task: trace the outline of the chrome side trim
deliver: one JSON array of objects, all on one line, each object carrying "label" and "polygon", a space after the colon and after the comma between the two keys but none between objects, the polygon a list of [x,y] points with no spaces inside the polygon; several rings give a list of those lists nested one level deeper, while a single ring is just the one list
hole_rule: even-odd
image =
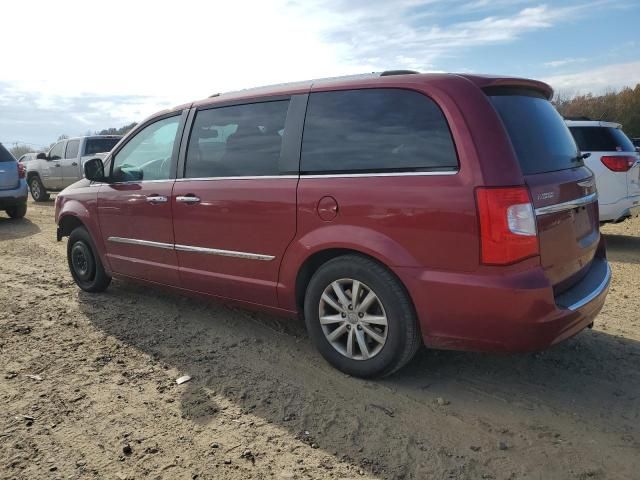
[{"label": "chrome side trim", "polygon": [[173,244],[135,239],[111,236],[113,237],[108,237],[108,241],[118,243],[141,246],[145,246],[194,253],[198,253],[238,258],[263,261],[272,261],[276,256],[262,254],[216,249],[178,244]]},{"label": "chrome side trim", "polygon": [[566,210],[570,210],[595,202],[597,199],[597,192],[592,193],[592,194],[570,201],[556,204],[544,207],[536,208],[535,212],[537,216],[553,213],[561,212]]},{"label": "chrome side trim", "polygon": [[185,178],[179,178],[175,180],[176,182],[195,181],[205,181],[228,180],[238,180],[275,179],[297,179],[299,175],[266,175],[264,176],[237,176],[215,177],[207,177]]},{"label": "chrome side trim", "polygon": [[607,272],[604,279],[601,284],[588,295],[577,302],[567,307],[569,310],[574,311],[589,303],[603,292],[608,286],[612,276],[612,272],[610,267],[607,262]]},{"label": "chrome side trim", "polygon": [[175,246],[175,250],[180,251],[196,253],[200,253],[214,255],[230,257],[247,259],[265,261],[269,261],[274,260],[275,256],[243,252],[233,251],[192,246],[176,244]]},{"label": "chrome side trim", "polygon": [[130,244],[132,245],[145,246],[166,249],[175,249],[173,244],[158,242],[143,240],[118,237],[113,236],[108,238],[108,240],[115,243]]},{"label": "chrome side trim", "polygon": [[376,177],[398,177],[421,176],[447,176],[459,174],[459,170],[453,170],[451,171],[414,172],[394,172],[362,173],[314,174],[301,174],[300,178],[303,179],[326,178],[353,178]]}]

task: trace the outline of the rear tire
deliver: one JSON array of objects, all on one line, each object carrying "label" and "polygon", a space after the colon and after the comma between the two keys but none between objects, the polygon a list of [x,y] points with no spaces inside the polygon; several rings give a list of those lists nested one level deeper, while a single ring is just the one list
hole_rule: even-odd
[{"label": "rear tire", "polygon": [[336,368],[350,375],[365,378],[380,377],[392,374],[409,362],[422,344],[417,319],[413,305],[403,285],[391,272],[377,262],[359,255],[345,255],[331,260],[320,267],[311,278],[305,294],[304,309],[305,322],[312,341],[323,357]]},{"label": "rear tire", "polygon": [[50,196],[38,175],[34,175],[29,181],[29,187],[31,195],[34,201],[39,202],[43,202],[49,200]]},{"label": "rear tire", "polygon": [[10,218],[15,219],[19,219],[23,218],[26,214],[27,210],[27,205],[25,204],[21,204],[23,205],[19,205],[7,208],[6,212]]},{"label": "rear tire", "polygon": [[111,277],[105,272],[104,268],[91,237],[88,232],[84,227],[77,227],[71,232],[67,246],[67,252],[69,268],[74,280],[79,287],[85,291],[93,293],[104,291],[109,285],[111,281]]}]

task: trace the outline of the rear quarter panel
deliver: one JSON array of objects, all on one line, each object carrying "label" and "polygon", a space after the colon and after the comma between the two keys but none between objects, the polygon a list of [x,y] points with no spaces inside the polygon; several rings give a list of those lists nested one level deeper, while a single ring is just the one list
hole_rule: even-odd
[{"label": "rear quarter panel", "polygon": [[[430,271],[469,272],[479,269],[479,245],[478,224],[475,200],[475,187],[479,185],[506,185],[523,184],[522,174],[501,121],[484,93],[468,79],[454,75],[430,76],[429,82],[422,81],[419,76],[404,76],[398,80],[391,77],[383,77],[374,83],[350,84],[349,88],[401,88],[419,91],[437,103],[448,122],[459,158],[459,171],[454,175],[365,176],[361,177],[301,177],[298,188],[298,214],[297,235],[284,256],[280,272],[279,295],[281,308],[295,309],[295,278],[305,260],[315,253],[329,248],[347,248],[370,255],[390,267],[417,267]],[[322,221],[317,212],[318,202],[325,196],[333,197],[338,204],[338,214],[331,222]],[[324,85],[311,91],[329,91],[342,89],[331,85]]]}]

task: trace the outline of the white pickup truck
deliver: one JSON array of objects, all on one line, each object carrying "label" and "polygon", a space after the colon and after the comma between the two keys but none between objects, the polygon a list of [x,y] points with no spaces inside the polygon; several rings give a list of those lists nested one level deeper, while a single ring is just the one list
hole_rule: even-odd
[{"label": "white pickup truck", "polygon": [[110,135],[108,136],[90,136],[70,138],[62,140],[53,145],[47,153],[39,153],[34,160],[26,161],[27,181],[32,197],[36,202],[48,200],[50,191],[60,191],[70,185],[83,178],[83,166],[85,161],[97,157],[104,157],[119,141],[123,137]]}]

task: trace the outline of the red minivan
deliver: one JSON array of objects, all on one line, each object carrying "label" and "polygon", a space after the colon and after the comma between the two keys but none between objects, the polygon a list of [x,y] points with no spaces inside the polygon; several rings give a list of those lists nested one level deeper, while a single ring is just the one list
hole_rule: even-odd
[{"label": "red minivan", "polygon": [[143,281],[305,319],[310,338],[326,360],[342,371],[361,377],[386,376],[403,366],[420,347],[490,351],[540,350],[575,334],[591,324],[605,302],[611,275],[599,229],[595,181],[562,118],[549,102],[553,90],[544,83],[526,79],[450,74],[420,74],[403,71],[267,87],[220,95],[160,112],[144,121],[118,143],[105,160],[93,159],[85,164],[85,178],[65,190],[55,199],[59,239],[68,235],[68,263],[75,282],[89,293],[105,290],[113,276]]}]

